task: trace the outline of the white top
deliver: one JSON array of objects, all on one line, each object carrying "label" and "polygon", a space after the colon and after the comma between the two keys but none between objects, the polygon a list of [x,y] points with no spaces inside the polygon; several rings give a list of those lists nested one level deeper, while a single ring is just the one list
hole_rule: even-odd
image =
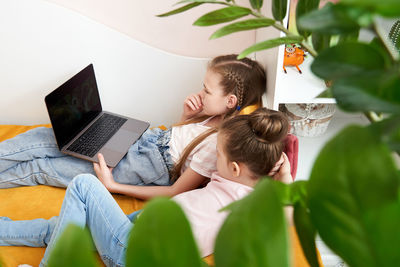
[{"label": "white top", "polygon": [[[189,167],[196,172],[206,177],[210,178],[212,173],[216,171],[216,151],[217,135],[213,134],[209,136],[201,143],[191,151],[182,169],[182,173]],[[172,127],[171,138],[169,143],[170,149],[169,151],[173,161],[175,163],[179,160],[184,150],[188,144],[199,135],[209,129],[211,128],[205,125],[212,117],[204,121],[180,126]]]},{"label": "white top", "polygon": [[252,187],[228,180],[221,177],[217,174],[213,173],[210,181],[206,187],[182,193],[173,197],[173,198],[183,209],[189,221],[196,241],[199,247],[202,257],[204,257],[213,253],[215,239],[219,230],[228,214],[227,211],[218,212],[220,209],[235,201],[240,199],[250,193],[253,189]]}]

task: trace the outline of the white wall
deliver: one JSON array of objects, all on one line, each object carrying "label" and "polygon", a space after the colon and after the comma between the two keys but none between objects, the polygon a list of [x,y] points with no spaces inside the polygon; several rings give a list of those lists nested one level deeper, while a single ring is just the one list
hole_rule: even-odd
[{"label": "white wall", "polygon": [[[237,53],[255,42],[279,34],[270,29],[261,31],[257,38],[254,31],[225,37],[217,41],[208,41],[208,36],[217,28],[201,28],[190,26],[193,20],[208,10],[216,9],[213,5],[184,14],[168,18],[158,19],[154,15],[171,9],[175,0],[157,1],[153,0],[145,1],[121,0],[109,1],[99,0],[0,0],[0,124],[27,124],[48,123],[49,121],[43,98],[50,92],[89,64],[93,62],[104,109],[125,115],[149,121],[154,126],[162,124],[169,125],[177,121],[180,115],[183,100],[188,94],[200,90],[208,59],[220,54]],[[268,86],[273,87],[276,67],[276,53],[272,51],[257,55],[267,68],[269,78]],[[270,11],[270,1],[265,1],[263,9],[267,15]],[[169,52],[174,45],[180,55]],[[164,49],[155,48],[142,42],[150,43]],[[136,41],[135,35],[140,40],[144,35],[146,40]],[[248,1],[239,0],[244,3]]]},{"label": "white wall", "polygon": [[[221,38],[213,40],[209,40],[210,35],[216,30],[222,27],[221,25],[206,27],[192,26],[193,22],[202,15],[206,13],[226,6],[213,4],[205,4],[177,15],[161,18],[155,15],[161,14],[184,5],[174,5],[180,0],[70,0],[46,0],[48,1],[63,6],[80,13],[94,20],[104,24],[133,38],[160,49],[176,54],[194,57],[203,57],[210,58],[221,54],[238,53],[254,43],[255,39],[255,31],[248,31],[234,34]],[[249,0],[237,0],[236,2],[243,5],[249,5]],[[270,9],[269,1],[264,1],[266,6]]]},{"label": "white wall", "polygon": [[169,54],[148,46],[80,14],[43,0],[1,0],[0,5],[0,89],[1,93],[0,104],[0,124],[32,124],[49,122],[43,99],[47,94],[90,63],[94,65],[104,109],[149,121],[152,125],[171,124],[179,118],[183,99],[187,94],[200,90],[207,60],[183,57]]}]

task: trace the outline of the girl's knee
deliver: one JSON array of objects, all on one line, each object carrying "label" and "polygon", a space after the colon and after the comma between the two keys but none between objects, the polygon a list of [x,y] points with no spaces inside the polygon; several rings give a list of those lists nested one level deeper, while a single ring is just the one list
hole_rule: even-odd
[{"label": "girl's knee", "polygon": [[80,188],[80,189],[85,188],[89,188],[95,186],[100,183],[101,185],[101,183],[98,179],[98,178],[91,174],[80,174],[76,176],[75,176],[71,182],[69,186],[69,187]]}]

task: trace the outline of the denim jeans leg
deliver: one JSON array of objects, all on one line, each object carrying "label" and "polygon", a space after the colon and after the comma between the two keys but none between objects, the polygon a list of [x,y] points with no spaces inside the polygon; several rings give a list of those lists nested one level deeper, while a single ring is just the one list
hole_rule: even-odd
[{"label": "denim jeans leg", "polygon": [[49,220],[42,219],[28,220],[14,221],[6,217],[0,217],[0,246],[21,246],[40,247],[44,247],[48,244],[56,223],[57,221],[57,217],[53,217]]},{"label": "denim jeans leg", "polygon": [[147,130],[137,142],[131,146],[127,154],[114,169],[113,172],[114,177],[117,182],[125,184],[140,185],[169,185],[169,171],[157,144],[160,137],[163,133],[162,129],[154,128],[156,129]]},{"label": "denim jeans leg", "polygon": [[120,208],[112,196],[96,177],[86,174],[77,176],[68,186],[64,201],[60,213],[60,215],[44,257],[41,262],[41,266],[46,266],[48,259],[55,244],[58,238],[68,224],[73,223],[81,227],[88,226],[92,236],[96,248],[102,259],[107,266],[123,266],[124,262],[126,247],[129,233],[133,225]]},{"label": "denim jeans leg", "polygon": [[61,187],[66,187],[73,177],[81,173],[94,173],[92,163],[88,162],[68,156],[60,152],[56,143],[52,129],[40,127],[21,134],[11,139],[0,142],[0,188],[7,188],[28,185],[28,186],[42,184]]},{"label": "denim jeans leg", "polygon": [[[72,178],[79,174],[86,173],[94,174],[93,165],[91,162],[68,156],[60,152],[56,143],[52,129],[40,127],[26,132],[6,141],[0,142],[0,188],[7,188],[21,186],[29,186],[41,184],[60,187],[67,187]],[[113,170],[113,174],[116,181],[123,184],[142,185],[169,185],[169,171],[157,145],[159,138],[162,133],[161,129],[155,129],[151,130],[147,130],[137,142],[131,146],[127,154]]]}]

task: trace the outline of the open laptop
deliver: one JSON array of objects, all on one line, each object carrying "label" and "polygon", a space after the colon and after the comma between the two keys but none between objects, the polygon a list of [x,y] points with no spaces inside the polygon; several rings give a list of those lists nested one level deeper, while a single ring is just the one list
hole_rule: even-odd
[{"label": "open laptop", "polygon": [[115,167],[127,152],[129,148],[144,132],[149,126],[150,123],[103,111],[101,104],[94,71],[92,63],[45,97],[45,101],[57,143],[61,152],[76,157],[94,162],[98,162],[97,153],[102,153],[108,166]]}]

